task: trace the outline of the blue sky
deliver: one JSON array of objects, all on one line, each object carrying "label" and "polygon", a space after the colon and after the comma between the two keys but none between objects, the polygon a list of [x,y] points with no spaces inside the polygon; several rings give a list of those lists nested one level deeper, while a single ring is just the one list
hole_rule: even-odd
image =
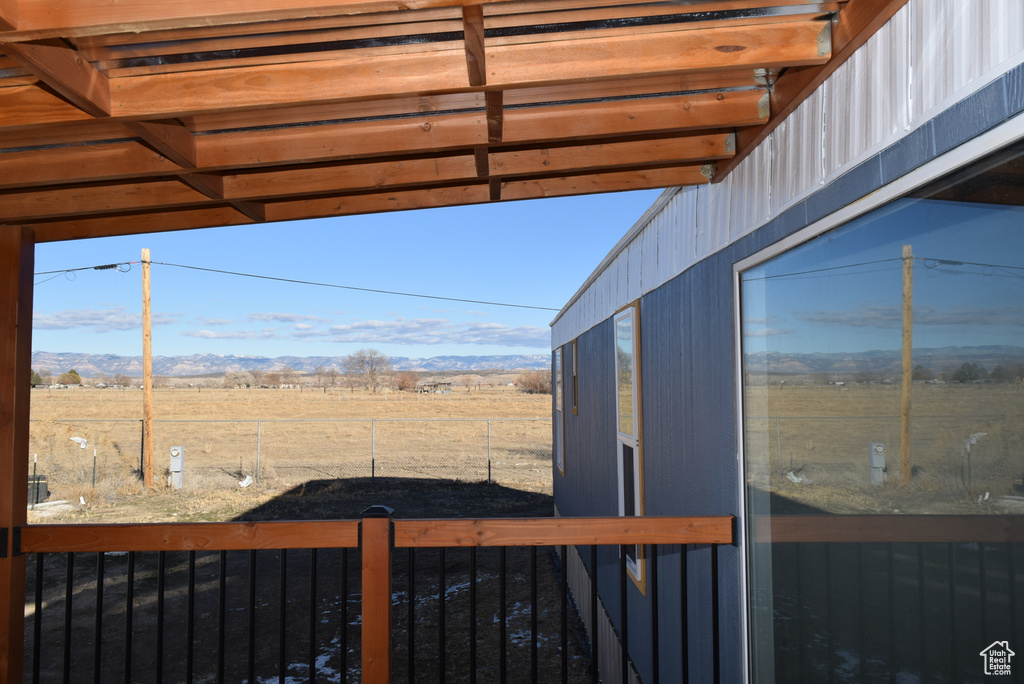
[{"label": "blue sky", "polygon": [[[163,356],[205,353],[268,356],[346,355],[360,348],[374,348],[392,357],[545,353],[550,350],[548,325],[557,312],[396,296],[244,278],[161,265],[157,262],[349,286],[559,309],[662,191],[655,190],[453,208],[40,244],[36,250],[36,273],[139,261],[142,247],[152,251],[153,354]],[[100,353],[134,356],[141,355],[141,267],[135,263],[127,272],[104,269],[35,276],[33,347],[34,351]]]}]

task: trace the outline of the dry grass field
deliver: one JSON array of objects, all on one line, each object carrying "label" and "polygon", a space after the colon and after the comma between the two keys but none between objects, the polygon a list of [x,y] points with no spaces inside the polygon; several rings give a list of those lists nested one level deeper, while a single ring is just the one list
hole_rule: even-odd
[{"label": "dry grass field", "polygon": [[[901,486],[900,385],[806,386],[773,385],[748,389],[746,436],[750,483],[786,498],[796,505],[837,513],[867,513],[1012,512],[1022,505],[1011,497],[1024,495],[1021,485],[1024,468],[1024,392],[1018,386],[1003,384],[919,384],[913,386],[911,430],[912,480],[910,486]],[[869,484],[869,444],[884,444],[887,481],[881,485]],[[969,444],[972,435],[985,434]]]},{"label": "dry grass field", "polygon": [[[154,394],[154,447],[156,480],[165,483],[171,446],[185,448],[185,485],[181,491],[164,490],[143,496],[137,474],[141,456],[141,390],[78,388],[33,391],[30,454],[38,459],[28,467],[48,478],[52,499],[87,502],[56,514],[46,506],[32,513],[33,521],[134,522],[231,519],[309,481],[367,477],[416,478],[495,482],[526,491],[549,493],[551,482],[551,395],[526,395],[511,387],[455,388],[451,394],[373,393],[343,389],[158,389]],[[237,484],[248,476],[254,481],[247,489]],[[88,440],[84,450],[72,437]]]}]

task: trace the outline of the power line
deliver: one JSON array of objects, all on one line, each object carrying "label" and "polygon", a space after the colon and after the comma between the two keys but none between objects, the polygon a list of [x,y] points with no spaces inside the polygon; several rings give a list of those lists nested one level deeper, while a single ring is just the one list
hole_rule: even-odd
[{"label": "power line", "polygon": [[222,274],[281,282],[381,294],[411,297],[445,301],[517,308],[550,311],[560,311],[555,308],[516,304],[479,300],[412,293],[334,284],[262,275],[162,262],[151,262],[152,264]]}]

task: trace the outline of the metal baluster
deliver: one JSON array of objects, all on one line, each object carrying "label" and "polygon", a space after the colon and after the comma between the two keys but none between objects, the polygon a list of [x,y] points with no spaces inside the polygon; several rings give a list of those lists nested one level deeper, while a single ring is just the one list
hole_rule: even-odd
[{"label": "metal baluster", "polygon": [[194,634],[195,612],[195,585],[196,551],[189,551],[188,572],[187,611],[186,634],[186,680],[189,684],[193,683],[194,667]]},{"label": "metal baluster", "polygon": [[477,677],[476,669],[477,665],[477,626],[476,622],[477,589],[476,585],[477,579],[477,547],[470,547],[470,584],[469,588],[470,596],[469,624],[470,636],[469,640],[470,644],[470,684],[475,684]]},{"label": "metal baluster", "polygon": [[537,574],[537,546],[530,546],[530,573],[531,595],[531,681],[535,684],[538,682],[538,599]]},{"label": "metal baluster", "polygon": [[157,597],[156,634],[156,649],[155,680],[157,684],[161,684],[163,675],[164,623],[165,584],[166,562],[166,551],[159,551],[158,558]]},{"label": "metal baluster", "polygon": [[445,648],[446,635],[445,630],[445,592],[446,584],[445,561],[445,548],[441,546],[438,550],[439,554],[439,578],[438,601],[438,655],[439,677],[438,681],[442,684],[446,682],[446,671]]},{"label": "metal baluster", "polygon": [[619,549],[620,616],[621,626],[620,634],[621,642],[621,682],[628,682],[629,663],[628,648],[628,586],[626,562],[626,547],[622,545]]},{"label": "metal baluster", "polygon": [[286,678],[286,604],[287,568],[287,549],[280,549],[279,595],[279,632],[278,655],[278,676],[279,684],[285,684]]},{"label": "metal baluster", "polygon": [[653,673],[652,684],[659,684],[660,680],[659,613],[658,588],[658,546],[655,544],[650,546],[650,585],[649,594],[651,605],[652,659]]},{"label": "metal baluster", "polygon": [[63,681],[66,683],[70,681],[71,671],[71,637],[73,616],[72,612],[73,598],[74,558],[74,554],[70,552],[66,554],[66,577],[65,600],[64,644],[63,657]]},{"label": "metal baluster", "polygon": [[43,586],[44,554],[38,552],[35,556],[35,594],[34,617],[33,655],[32,678],[33,684],[38,684],[40,677],[40,665],[42,630]]},{"label": "metal baluster", "polygon": [[501,684],[507,684],[507,654],[506,641],[507,637],[506,584],[506,547],[502,546],[499,549],[499,650],[499,676]]},{"label": "metal baluster", "polygon": [[598,566],[597,561],[597,545],[591,545],[590,550],[590,576],[591,580],[590,587],[591,631],[591,639],[592,643],[591,652],[591,656],[592,660],[591,665],[592,684],[599,684],[598,641],[598,625],[597,570]]},{"label": "metal baluster", "polygon": [[248,599],[248,645],[247,682],[255,682],[255,636],[256,614],[256,550],[250,550],[249,555]]},{"label": "metal baluster", "polygon": [[217,680],[219,684],[223,684],[224,680],[225,658],[226,609],[226,588],[227,566],[227,552],[223,549],[220,553],[219,582],[218,609],[218,622],[219,626],[217,642]]},{"label": "metal baluster", "polygon": [[408,680],[411,684],[415,684],[415,568],[415,549],[410,547],[408,550],[408,592],[409,601],[408,608]]},{"label": "metal baluster", "polygon": [[317,550],[314,548],[310,550],[310,583],[309,608],[309,680],[315,683],[316,675],[316,661],[317,651],[316,628],[318,615],[317,610],[317,594],[316,590],[317,578]]},{"label": "metal baluster", "polygon": [[96,611],[94,629],[93,680],[100,682],[102,656],[101,655],[103,639],[103,602],[105,571],[105,556],[104,552],[98,552],[97,558],[96,602],[95,607]]},{"label": "metal baluster", "polygon": [[133,624],[134,587],[135,565],[135,552],[128,552],[128,560],[126,582],[126,590],[124,656],[124,681],[128,684],[132,683],[132,658]]},{"label": "metal baluster", "polygon": [[561,555],[560,598],[560,629],[561,633],[560,637],[561,653],[561,680],[562,684],[568,684],[568,622],[567,617],[568,603],[567,599],[568,589],[567,576],[568,548],[565,544],[560,547]]}]

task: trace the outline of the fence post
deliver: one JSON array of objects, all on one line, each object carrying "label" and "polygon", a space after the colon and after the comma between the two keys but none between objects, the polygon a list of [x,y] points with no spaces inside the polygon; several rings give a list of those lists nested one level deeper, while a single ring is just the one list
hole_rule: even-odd
[{"label": "fence post", "polygon": [[371,420],[371,479],[375,479],[375,420]]},{"label": "fence post", "polygon": [[491,420],[488,418],[487,425],[487,449],[488,471],[488,484],[492,483],[492,466],[491,443]]},{"label": "fence post", "polygon": [[362,628],[362,681],[367,684],[389,684],[392,622],[392,585],[393,509],[378,504],[367,509],[362,514],[361,526],[362,586],[363,619]]},{"label": "fence post", "polygon": [[256,467],[256,481],[260,483],[261,475],[261,420],[257,420],[257,444]]}]

